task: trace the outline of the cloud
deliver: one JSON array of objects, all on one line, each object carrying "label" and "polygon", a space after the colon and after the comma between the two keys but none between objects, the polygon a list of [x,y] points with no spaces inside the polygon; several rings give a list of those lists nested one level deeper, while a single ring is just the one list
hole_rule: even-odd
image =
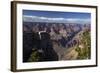
[{"label": "cloud", "polygon": [[69,22],[73,22],[80,23],[85,23],[90,24],[91,23],[91,19],[88,18],[84,19],[74,18],[70,18],[66,20]]},{"label": "cloud", "polygon": [[73,18],[61,18],[63,17],[55,18],[46,17],[40,16],[42,17],[36,16],[23,15],[23,21],[28,22],[49,22],[62,23],[75,23],[86,24],[90,24],[91,20],[89,18],[85,19]]},{"label": "cloud", "polygon": [[26,18],[36,19],[40,19],[53,20],[67,20],[64,18],[51,18],[45,17],[33,16],[24,15],[23,17]]}]

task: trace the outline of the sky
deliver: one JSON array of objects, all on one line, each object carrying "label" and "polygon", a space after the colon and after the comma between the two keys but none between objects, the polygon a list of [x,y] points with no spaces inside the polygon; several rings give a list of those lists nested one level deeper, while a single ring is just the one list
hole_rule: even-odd
[{"label": "sky", "polygon": [[64,12],[50,11],[42,11],[28,10],[23,10],[23,14],[24,18],[23,17],[24,21],[31,21],[35,19],[35,21],[38,21],[36,20],[38,17],[38,20],[43,21],[47,21],[45,20],[50,21],[57,21],[55,22],[60,21],[62,22],[65,21],[63,22],[67,21],[76,22],[83,23],[81,22],[86,23],[90,23],[91,18],[91,14],[89,13],[84,13],[80,12],[82,13],[78,12]]}]

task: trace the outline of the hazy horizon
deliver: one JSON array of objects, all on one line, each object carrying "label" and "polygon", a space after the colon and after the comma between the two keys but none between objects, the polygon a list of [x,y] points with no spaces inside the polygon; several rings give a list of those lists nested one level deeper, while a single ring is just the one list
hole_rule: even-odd
[{"label": "hazy horizon", "polygon": [[53,22],[60,23],[71,23],[86,24],[90,24],[91,22],[91,14],[90,13],[86,13],[74,12],[63,12],[49,11],[41,11],[27,10],[23,10],[23,21],[26,22],[48,22],[52,23],[50,22],[55,23]]}]

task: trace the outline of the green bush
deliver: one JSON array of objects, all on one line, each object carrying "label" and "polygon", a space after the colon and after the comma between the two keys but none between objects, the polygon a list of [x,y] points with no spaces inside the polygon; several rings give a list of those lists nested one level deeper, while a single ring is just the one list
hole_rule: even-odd
[{"label": "green bush", "polygon": [[40,57],[39,58],[39,53],[37,51],[33,51],[29,59],[28,58],[28,62],[35,62],[39,61]]},{"label": "green bush", "polygon": [[86,31],[82,33],[84,34],[80,37],[82,37],[81,41],[81,45],[85,46],[83,47],[85,48],[80,48],[79,45],[74,49],[78,52],[78,59],[90,59],[91,55],[90,56],[91,47],[91,43],[90,32],[88,31]]}]

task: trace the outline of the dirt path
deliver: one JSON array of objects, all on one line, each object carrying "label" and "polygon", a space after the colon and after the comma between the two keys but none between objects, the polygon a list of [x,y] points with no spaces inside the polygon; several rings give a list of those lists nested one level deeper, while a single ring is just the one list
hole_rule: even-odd
[{"label": "dirt path", "polygon": [[70,49],[69,53],[68,50],[64,55],[62,59],[63,60],[73,60],[77,59],[78,54],[79,53],[74,50],[76,49]]},{"label": "dirt path", "polygon": [[74,50],[75,46],[70,48],[66,48],[60,47],[59,46],[55,44],[54,47],[54,49],[58,55],[59,56],[59,60],[73,60],[77,58],[78,54],[75,50],[75,48]]}]

